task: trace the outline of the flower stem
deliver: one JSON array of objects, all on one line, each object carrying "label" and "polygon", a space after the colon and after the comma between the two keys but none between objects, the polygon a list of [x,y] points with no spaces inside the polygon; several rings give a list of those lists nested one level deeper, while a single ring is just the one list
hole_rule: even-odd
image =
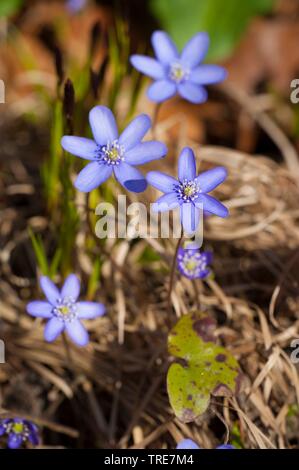
[{"label": "flower stem", "polygon": [[167,311],[170,315],[171,311],[171,296],[173,288],[175,273],[177,257],[178,251],[181,243],[183,239],[183,232],[181,236],[178,240],[175,251],[172,263],[168,292],[167,299]]},{"label": "flower stem", "polygon": [[201,285],[199,289],[199,287],[197,283],[197,279],[195,279],[193,280],[193,284],[196,300],[196,305],[198,310],[202,309],[201,308],[201,304],[200,299],[201,295],[200,290],[201,292]]}]

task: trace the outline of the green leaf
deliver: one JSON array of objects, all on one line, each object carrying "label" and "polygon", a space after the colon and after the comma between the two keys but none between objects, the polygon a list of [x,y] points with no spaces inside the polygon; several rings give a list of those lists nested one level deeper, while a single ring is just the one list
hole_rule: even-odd
[{"label": "green leaf", "polygon": [[50,278],[52,278],[56,275],[58,270],[59,264],[61,261],[63,253],[62,249],[58,248],[56,250],[50,265],[49,274]]},{"label": "green leaf", "polygon": [[239,422],[235,422],[232,427],[231,434],[230,442],[235,448],[240,449],[244,448],[244,443],[243,445],[240,429]]},{"label": "green leaf", "polygon": [[0,17],[3,17],[10,16],[17,12],[21,7],[23,3],[23,0],[0,0]]},{"label": "green leaf", "polygon": [[244,32],[250,19],[254,16],[267,13],[271,11],[275,0],[208,0],[151,0],[150,4],[153,12],[161,23],[163,28],[170,34],[178,46],[182,48],[187,41],[195,34],[200,31],[205,31],[209,33],[211,40],[211,44],[208,55],[208,59],[222,59],[229,56]]},{"label": "green leaf", "polygon": [[40,235],[35,235],[32,230],[33,229],[29,228],[29,234],[38,265],[40,270],[43,275],[47,275],[49,274],[49,270],[46,252],[42,239]]},{"label": "green leaf", "polygon": [[167,386],[170,402],[176,416],[183,422],[187,423],[193,421],[208,408],[211,395],[218,396],[232,396],[238,393],[241,380],[241,376],[238,362],[228,350],[214,343],[215,321],[209,317],[194,313],[183,316],[171,331],[168,340],[168,352],[177,359],[169,368],[167,378]]}]

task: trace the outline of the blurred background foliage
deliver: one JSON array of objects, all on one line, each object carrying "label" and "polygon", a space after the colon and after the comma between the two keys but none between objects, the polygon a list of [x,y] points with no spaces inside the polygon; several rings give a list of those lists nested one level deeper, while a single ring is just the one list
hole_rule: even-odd
[{"label": "blurred background foliage", "polygon": [[160,22],[162,27],[169,32],[179,47],[183,47],[184,43],[199,31],[205,31],[209,33],[211,38],[211,44],[207,58],[212,60],[223,59],[229,56],[245,31],[248,23],[253,16],[269,14],[272,11],[275,0],[198,0],[151,0],[150,5],[153,13]]},{"label": "blurred background foliage", "polygon": [[[225,59],[232,53],[251,19],[256,16],[271,14],[275,3],[275,0],[191,0],[147,0],[150,10],[160,26],[162,28],[169,32],[179,46],[182,47],[187,40],[198,31],[205,31],[209,33],[211,38],[211,45],[207,59],[212,60]],[[0,0],[0,17],[13,15],[26,3],[22,0]],[[118,0],[109,0],[109,2],[100,0],[94,3],[109,5],[113,4],[121,4],[122,2]]]},{"label": "blurred background foliage", "polygon": [[17,12],[19,8],[23,5],[23,0],[0,0],[0,17],[10,16],[11,15]]}]

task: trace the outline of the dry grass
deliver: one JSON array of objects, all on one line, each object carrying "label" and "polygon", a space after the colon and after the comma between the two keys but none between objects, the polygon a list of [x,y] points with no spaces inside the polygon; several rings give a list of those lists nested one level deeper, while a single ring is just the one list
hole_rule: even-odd
[{"label": "dry grass", "polygon": [[[1,335],[6,341],[7,364],[0,369],[1,402],[4,412],[25,414],[44,427],[44,444],[54,446],[146,447],[173,448],[182,437],[194,438],[204,447],[215,447],[232,431],[234,423],[238,423],[241,439],[245,448],[273,448],[298,447],[299,420],[288,416],[290,406],[299,403],[299,386],[298,369],[290,362],[290,342],[299,335],[298,283],[296,275],[299,265],[298,249],[299,241],[299,191],[291,170],[263,156],[254,156],[219,147],[199,147],[195,142],[187,142],[182,129],[181,140],[197,149],[202,170],[212,165],[225,164],[229,171],[229,180],[215,192],[229,206],[231,213],[229,219],[208,218],[205,222],[205,246],[214,249],[214,278],[198,284],[197,290],[188,279],[177,278],[172,296],[173,311],[171,321],[189,311],[199,307],[217,319],[219,341],[231,350],[239,360],[245,379],[242,394],[234,399],[213,398],[208,412],[195,423],[187,426],[175,419],[170,408],[165,387],[165,380],[168,363],[166,344],[168,320],[166,310],[168,271],[175,243],[169,240],[108,241],[105,248],[101,285],[98,290],[98,298],[108,306],[108,316],[88,323],[92,341],[85,350],[65,345],[61,338],[53,344],[45,344],[42,338],[43,325],[39,319],[33,321],[25,312],[26,299],[37,294],[33,277],[34,261],[28,238],[27,226],[46,231],[49,225],[40,208],[32,212],[30,206],[36,193],[34,182],[18,159],[3,180],[8,206],[1,208],[0,231],[2,238],[0,295]],[[85,211],[81,210],[81,227],[76,244],[76,262],[84,281],[91,272],[91,260],[84,250],[88,229]],[[140,255],[148,243],[161,255],[161,260],[145,265],[139,262]],[[179,115],[160,122],[156,133],[167,142],[170,128],[180,119]],[[17,211],[14,202],[16,197],[29,204]],[[96,245],[93,249],[94,257],[103,253]],[[149,191],[148,196],[152,202],[156,194]],[[85,201],[79,194],[78,207]]]}]

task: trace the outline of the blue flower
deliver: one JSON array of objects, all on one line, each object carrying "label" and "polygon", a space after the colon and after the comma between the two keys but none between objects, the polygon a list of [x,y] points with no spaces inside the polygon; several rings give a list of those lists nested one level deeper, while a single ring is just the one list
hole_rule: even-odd
[{"label": "blue flower", "polygon": [[220,449],[222,450],[227,449],[231,450],[229,449],[235,449],[235,447],[233,445],[229,444],[224,444],[219,446],[215,449]]},{"label": "blue flower", "polygon": [[177,258],[177,264],[178,268],[182,275],[192,280],[195,279],[202,279],[208,276],[210,273],[208,266],[212,261],[212,252],[202,252],[198,249],[190,248],[186,248],[180,247],[178,251]]},{"label": "blue flower", "polygon": [[162,31],[155,31],[152,36],[152,44],[156,57],[156,59],[141,55],[135,55],[131,56],[131,63],[136,69],[155,80],[149,88],[147,93],[149,98],[153,101],[158,102],[162,102],[172,97],[177,93],[183,98],[195,104],[202,103],[207,100],[207,92],[203,85],[215,84],[224,80],[227,76],[227,71],[222,67],[214,65],[201,64],[208,50],[209,44],[209,37],[207,33],[202,32],[195,35],[185,46],[180,54],[168,34]]},{"label": "blue flower", "polygon": [[185,232],[189,234],[194,233],[198,225],[201,210],[222,217],[228,217],[228,209],[216,199],[207,194],[214,189],[225,180],[227,176],[227,170],[223,167],[218,167],[204,172],[196,177],[196,163],[194,154],[191,148],[186,147],[182,151],[179,158],[178,171],[178,180],[166,174],[156,171],[152,171],[148,173],[147,178],[148,183],[164,193],[153,205],[153,211],[158,212],[163,212],[180,207],[181,221]]},{"label": "blue flower", "polygon": [[156,141],[141,142],[151,126],[151,119],[145,114],[141,114],[133,120],[119,136],[115,119],[113,113],[107,107],[101,106],[97,106],[92,108],[89,114],[89,118],[94,140],[79,137],[69,136],[63,136],[61,143],[63,148],[67,151],[79,157],[91,161],[79,174],[75,182],[75,186],[79,191],[88,192],[96,188],[110,177],[113,173],[120,184],[130,191],[135,192],[143,192],[147,186],[146,180],[140,171],[135,166],[147,163],[153,160],[161,158],[165,156],[167,152],[167,148],[163,143]]},{"label": "blue flower", "polygon": [[[194,450],[196,449],[200,449],[200,448],[193,440],[189,439],[183,439],[183,440],[179,442],[176,448],[177,449],[190,449]],[[217,446],[216,449],[234,449],[236,448],[232,445],[228,444]]]},{"label": "blue flower", "polygon": [[18,418],[13,419],[0,419],[0,436],[8,435],[7,444],[10,449],[17,449],[19,448],[28,441],[33,445],[37,445],[39,441],[38,436],[38,428],[32,422]]},{"label": "blue flower", "polygon": [[196,449],[200,449],[200,448],[193,440],[189,439],[183,439],[183,440],[179,442],[176,448],[177,449],[190,449],[194,450]]},{"label": "blue flower", "polygon": [[93,319],[105,313],[105,309],[104,304],[86,301],[77,301],[80,293],[80,282],[74,274],[70,274],[65,281],[60,292],[58,289],[48,277],[44,276],[40,277],[40,285],[48,301],[32,301],[27,306],[27,312],[34,317],[40,317],[48,320],[44,332],[45,339],[49,342],[53,341],[65,330],[73,342],[80,346],[84,346],[88,343],[89,339],[88,333],[80,321],[83,319]]}]

